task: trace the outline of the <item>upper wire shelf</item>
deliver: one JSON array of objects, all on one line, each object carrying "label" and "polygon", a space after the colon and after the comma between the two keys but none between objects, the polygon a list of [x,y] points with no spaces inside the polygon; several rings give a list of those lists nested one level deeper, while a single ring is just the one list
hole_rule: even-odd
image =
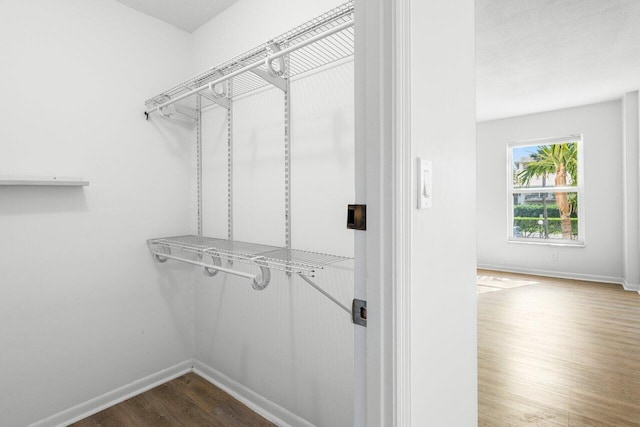
[{"label": "upper wire shelf", "polygon": [[[201,94],[201,109],[218,103],[213,98],[227,97],[232,98],[257,90],[270,83],[259,75],[274,72],[278,77],[289,78],[344,59],[354,55],[354,2],[350,1],[293,29],[247,52],[208,70],[160,94],[149,99],[145,102],[147,114],[156,111],[170,103],[179,102],[185,107],[194,108],[193,95]],[[213,94],[204,92],[213,82],[218,86],[225,80],[232,80],[232,89],[231,94],[223,88],[217,89]],[[279,60],[275,70],[267,65],[271,58]],[[257,72],[242,72],[250,67]],[[286,67],[283,61],[287,61]]]}]

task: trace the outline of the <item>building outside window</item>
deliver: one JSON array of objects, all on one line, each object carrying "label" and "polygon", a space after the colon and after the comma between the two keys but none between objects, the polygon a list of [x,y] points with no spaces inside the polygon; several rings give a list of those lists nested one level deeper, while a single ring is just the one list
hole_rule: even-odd
[{"label": "building outside window", "polygon": [[508,240],[512,242],[520,242],[584,246],[584,190],[582,148],[582,135],[572,135],[567,137],[515,142],[509,143],[507,152],[508,164]]}]

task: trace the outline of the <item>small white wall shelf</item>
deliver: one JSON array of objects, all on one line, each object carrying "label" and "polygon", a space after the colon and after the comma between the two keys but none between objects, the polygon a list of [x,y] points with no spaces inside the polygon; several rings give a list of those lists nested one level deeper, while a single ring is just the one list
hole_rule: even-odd
[{"label": "small white wall shelf", "polygon": [[0,176],[0,186],[63,186],[80,187],[89,185],[89,181],[79,178],[67,177],[45,176]]}]

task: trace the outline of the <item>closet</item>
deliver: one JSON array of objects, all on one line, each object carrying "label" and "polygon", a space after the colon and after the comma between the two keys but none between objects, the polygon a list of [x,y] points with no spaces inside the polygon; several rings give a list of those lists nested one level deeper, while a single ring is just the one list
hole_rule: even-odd
[{"label": "closet", "polygon": [[146,101],[145,119],[160,131],[171,126],[191,127],[194,131],[190,140],[193,177],[192,186],[194,223],[178,225],[176,229],[194,230],[191,234],[150,236],[147,243],[161,283],[177,270],[191,269],[195,285],[195,371],[219,384],[235,386],[233,381],[243,384],[239,387],[267,399],[259,404],[294,426],[301,422],[289,419],[271,401],[319,425],[338,425],[353,419],[354,371],[354,328],[366,327],[366,302],[354,299],[353,254],[355,226],[363,229],[365,217],[361,206],[353,206],[355,192],[353,103],[354,3],[348,2],[226,61]]},{"label": "closet", "polygon": [[[348,2],[255,48],[204,72],[146,101],[146,120],[154,113],[164,118],[191,121],[195,126],[195,141],[197,148],[197,235],[150,238],[147,243],[155,260],[160,263],[170,260],[191,264],[202,268],[205,276],[212,277],[219,273],[230,274],[248,279],[255,290],[263,290],[270,284],[272,270],[284,271],[287,275],[297,275],[349,314],[352,310],[326,292],[313,281],[317,272],[332,264],[347,261],[347,257],[292,248],[291,235],[292,227],[291,190],[292,149],[291,130],[292,112],[290,107],[292,79],[329,65],[352,57],[354,53],[353,2]],[[257,91],[271,85],[281,92],[284,101],[282,149],[284,153],[282,176],[284,183],[284,247],[234,240],[234,191],[242,191],[234,187],[234,103],[237,98]],[[224,196],[218,194],[218,200],[225,200],[227,207],[227,232],[225,237],[206,237],[203,232],[203,124],[202,112],[212,108],[221,108],[226,111],[227,143],[227,190]],[[252,265],[260,272],[248,273],[233,267],[237,262]],[[366,320],[365,310],[358,312],[359,319]]]}]

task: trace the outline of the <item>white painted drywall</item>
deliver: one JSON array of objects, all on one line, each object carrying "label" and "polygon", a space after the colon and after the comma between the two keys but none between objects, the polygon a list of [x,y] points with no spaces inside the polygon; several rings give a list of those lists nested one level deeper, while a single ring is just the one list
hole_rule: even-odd
[{"label": "white painted drywall", "polygon": [[190,181],[193,169],[193,146],[190,129],[177,124],[143,120],[144,100],[190,75],[191,55],[189,36],[175,28],[138,13],[112,0],[39,0],[27,1],[2,1],[0,104],[0,170],[3,174],[81,176],[92,182],[88,188],[0,188],[0,426],[21,426],[33,423],[191,358],[192,290],[190,271],[178,266],[167,272],[153,263],[144,241],[152,236],[191,232],[194,215]]},{"label": "white painted drywall", "polygon": [[[622,212],[623,201],[622,128],[622,106],[620,100],[507,119],[477,123],[477,181],[478,265],[484,267],[530,272],[620,283],[623,277]],[[583,133],[584,165],[585,247],[561,247],[555,246],[507,243],[507,215],[506,148],[508,142],[566,135]],[[552,261],[552,253],[558,253],[558,261]]]},{"label": "white painted drywall", "polygon": [[[475,136],[474,1],[468,0],[426,2],[414,0],[411,4],[411,122],[412,155],[433,162],[433,208],[424,210],[414,210],[412,226],[411,329],[411,376],[412,426],[476,426],[477,414],[476,302],[475,267],[476,246],[475,201]],[[416,205],[415,195],[410,202]]]},{"label": "white painted drywall", "polygon": [[[222,274],[210,279],[197,270],[195,293],[195,359],[234,381],[234,391],[250,400],[250,390],[280,407],[275,415],[295,425],[306,422],[319,426],[348,426],[353,424],[354,328],[348,315],[299,278],[273,270],[270,285],[263,291],[253,291],[248,280]],[[292,244],[294,248],[353,257],[353,230],[346,230],[346,205],[354,199],[354,145],[353,62],[344,62],[291,82],[292,188]],[[234,239],[281,246],[285,244],[284,138],[283,93],[272,87],[234,102],[233,119],[234,149]],[[194,33],[196,63],[200,70],[223,62],[340,4],[335,1],[306,2],[241,0]],[[226,112],[217,108],[203,113],[203,182],[204,234],[216,237],[227,237],[227,147]],[[353,265],[346,261],[317,273],[315,281],[349,307],[353,297]],[[236,263],[232,267],[256,273],[258,268]]]},{"label": "white painted drywall", "polygon": [[279,35],[344,3],[340,0],[307,0],[303,1],[285,0],[239,0],[213,19],[199,28],[193,33],[195,50],[195,73],[218,65],[263,43]]},{"label": "white painted drywall", "polygon": [[623,101],[623,230],[623,270],[624,286],[628,289],[640,290],[640,204],[639,200],[640,188],[640,179],[639,168],[640,162],[639,109],[639,93],[636,91],[625,94]]}]

